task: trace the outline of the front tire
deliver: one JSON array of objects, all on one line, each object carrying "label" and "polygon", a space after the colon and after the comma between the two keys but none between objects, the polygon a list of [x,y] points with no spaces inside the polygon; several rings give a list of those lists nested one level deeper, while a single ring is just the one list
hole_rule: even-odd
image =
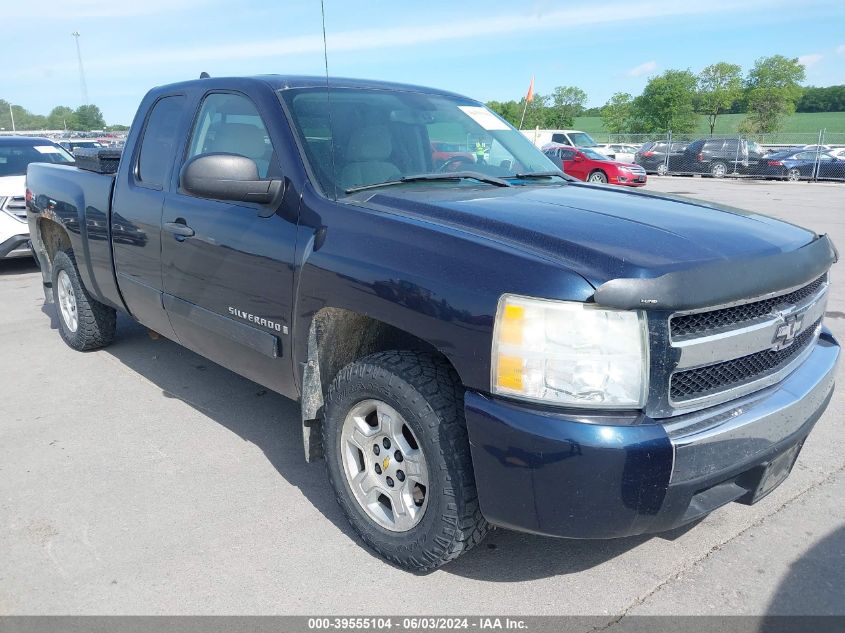
[{"label": "front tire", "polygon": [[391,351],[374,354],[345,366],[334,380],[326,397],[323,442],[329,479],[345,516],[364,542],[382,557],[403,568],[419,572],[434,569],[461,555],[482,540],[489,528],[480,511],[463,412],[463,392],[457,375],[445,361],[419,352]]},{"label": "front tire", "polygon": [[52,273],[52,284],[54,299],[59,317],[59,331],[62,338],[70,347],[79,351],[85,351],[104,347],[111,343],[114,337],[116,328],[116,311],[92,298],[85,289],[80,280],[74,256],[72,251],[59,251],[55,256]]},{"label": "front tire", "polygon": [[605,184],[608,182],[608,178],[604,172],[598,170],[591,173],[588,178],[586,182],[597,184]]}]

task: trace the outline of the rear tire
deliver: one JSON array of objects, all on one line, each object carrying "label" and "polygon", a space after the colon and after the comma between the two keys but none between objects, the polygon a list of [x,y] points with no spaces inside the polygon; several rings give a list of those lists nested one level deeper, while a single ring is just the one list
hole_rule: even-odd
[{"label": "rear tire", "polygon": [[605,184],[609,181],[605,173],[597,169],[588,176],[587,182],[598,184]]},{"label": "rear tire", "polygon": [[[387,351],[368,356],[343,367],[329,388],[322,431],[328,476],[338,502],[351,525],[366,544],[385,559],[407,570],[428,571],[451,561],[480,542],[490,527],[480,512],[463,411],[463,391],[456,373],[445,361],[423,353],[407,351]],[[350,418],[360,433],[349,433]],[[414,479],[428,483],[422,491]]]},{"label": "rear tire", "polygon": [[796,168],[792,168],[788,170],[786,177],[788,181],[792,182],[796,182],[800,181],[801,177],[800,170]]},{"label": "rear tire", "polygon": [[660,176],[664,176],[668,174],[668,169],[665,163],[661,164],[657,167],[657,169],[656,174]]},{"label": "rear tire", "polygon": [[724,162],[716,161],[710,164],[710,175],[714,178],[721,179],[719,178],[724,178],[727,173],[727,166]]},{"label": "rear tire", "polygon": [[62,338],[70,347],[79,351],[85,351],[104,347],[110,344],[114,338],[116,327],[116,311],[92,298],[85,289],[80,280],[73,252],[69,250],[57,252],[53,263],[52,278],[53,295],[59,318],[59,331]]}]

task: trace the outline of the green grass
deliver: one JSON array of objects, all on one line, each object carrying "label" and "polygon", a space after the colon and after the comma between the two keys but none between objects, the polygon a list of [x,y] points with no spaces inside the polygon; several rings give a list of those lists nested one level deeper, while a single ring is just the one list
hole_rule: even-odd
[{"label": "green grass", "polygon": [[[820,129],[826,128],[828,133],[835,133],[845,140],[845,112],[827,112],[823,113],[796,113],[785,119],[783,126],[779,133],[794,134],[799,133],[817,135]],[[746,116],[743,114],[727,114],[718,116],[714,134],[728,134],[735,133],[740,122]],[[597,135],[603,135],[604,131],[600,117],[577,117],[573,128]],[[696,133],[703,135],[710,133],[706,117],[701,115]],[[838,137],[835,142],[841,142]]]}]

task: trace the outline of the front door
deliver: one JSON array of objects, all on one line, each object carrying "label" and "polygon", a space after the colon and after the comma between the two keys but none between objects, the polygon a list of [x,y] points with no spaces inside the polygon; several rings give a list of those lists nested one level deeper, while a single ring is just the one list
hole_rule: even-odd
[{"label": "front door", "polygon": [[587,162],[583,154],[575,150],[561,150],[561,155],[564,166],[564,172],[582,181],[586,181],[588,174]]},{"label": "front door", "polygon": [[[216,362],[285,395],[294,396],[289,329],[292,310],[293,268],[298,197],[286,195],[278,209],[269,209],[256,203],[222,201],[197,197],[182,192],[177,184],[165,200],[162,222],[162,264],[164,280],[164,303],[174,329],[181,343]],[[262,118],[253,102],[242,93],[214,92],[205,96],[194,124],[185,159],[212,152],[239,154],[256,162],[260,178],[280,178],[282,170]]]}]

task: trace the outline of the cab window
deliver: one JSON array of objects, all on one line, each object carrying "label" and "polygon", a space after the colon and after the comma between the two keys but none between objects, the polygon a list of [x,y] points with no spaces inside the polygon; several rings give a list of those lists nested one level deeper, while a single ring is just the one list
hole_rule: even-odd
[{"label": "cab window", "polygon": [[176,149],[178,128],[185,101],[184,97],[180,95],[162,97],[154,105],[147,121],[139,154],[137,173],[137,179],[144,184],[156,188],[161,188],[165,182],[169,168],[172,165]]},{"label": "cab window", "polygon": [[206,153],[223,153],[236,154],[253,160],[257,166],[259,178],[267,178],[275,161],[273,149],[265,125],[253,103],[243,95],[227,93],[212,93],[205,98],[193,129],[187,159]]}]

